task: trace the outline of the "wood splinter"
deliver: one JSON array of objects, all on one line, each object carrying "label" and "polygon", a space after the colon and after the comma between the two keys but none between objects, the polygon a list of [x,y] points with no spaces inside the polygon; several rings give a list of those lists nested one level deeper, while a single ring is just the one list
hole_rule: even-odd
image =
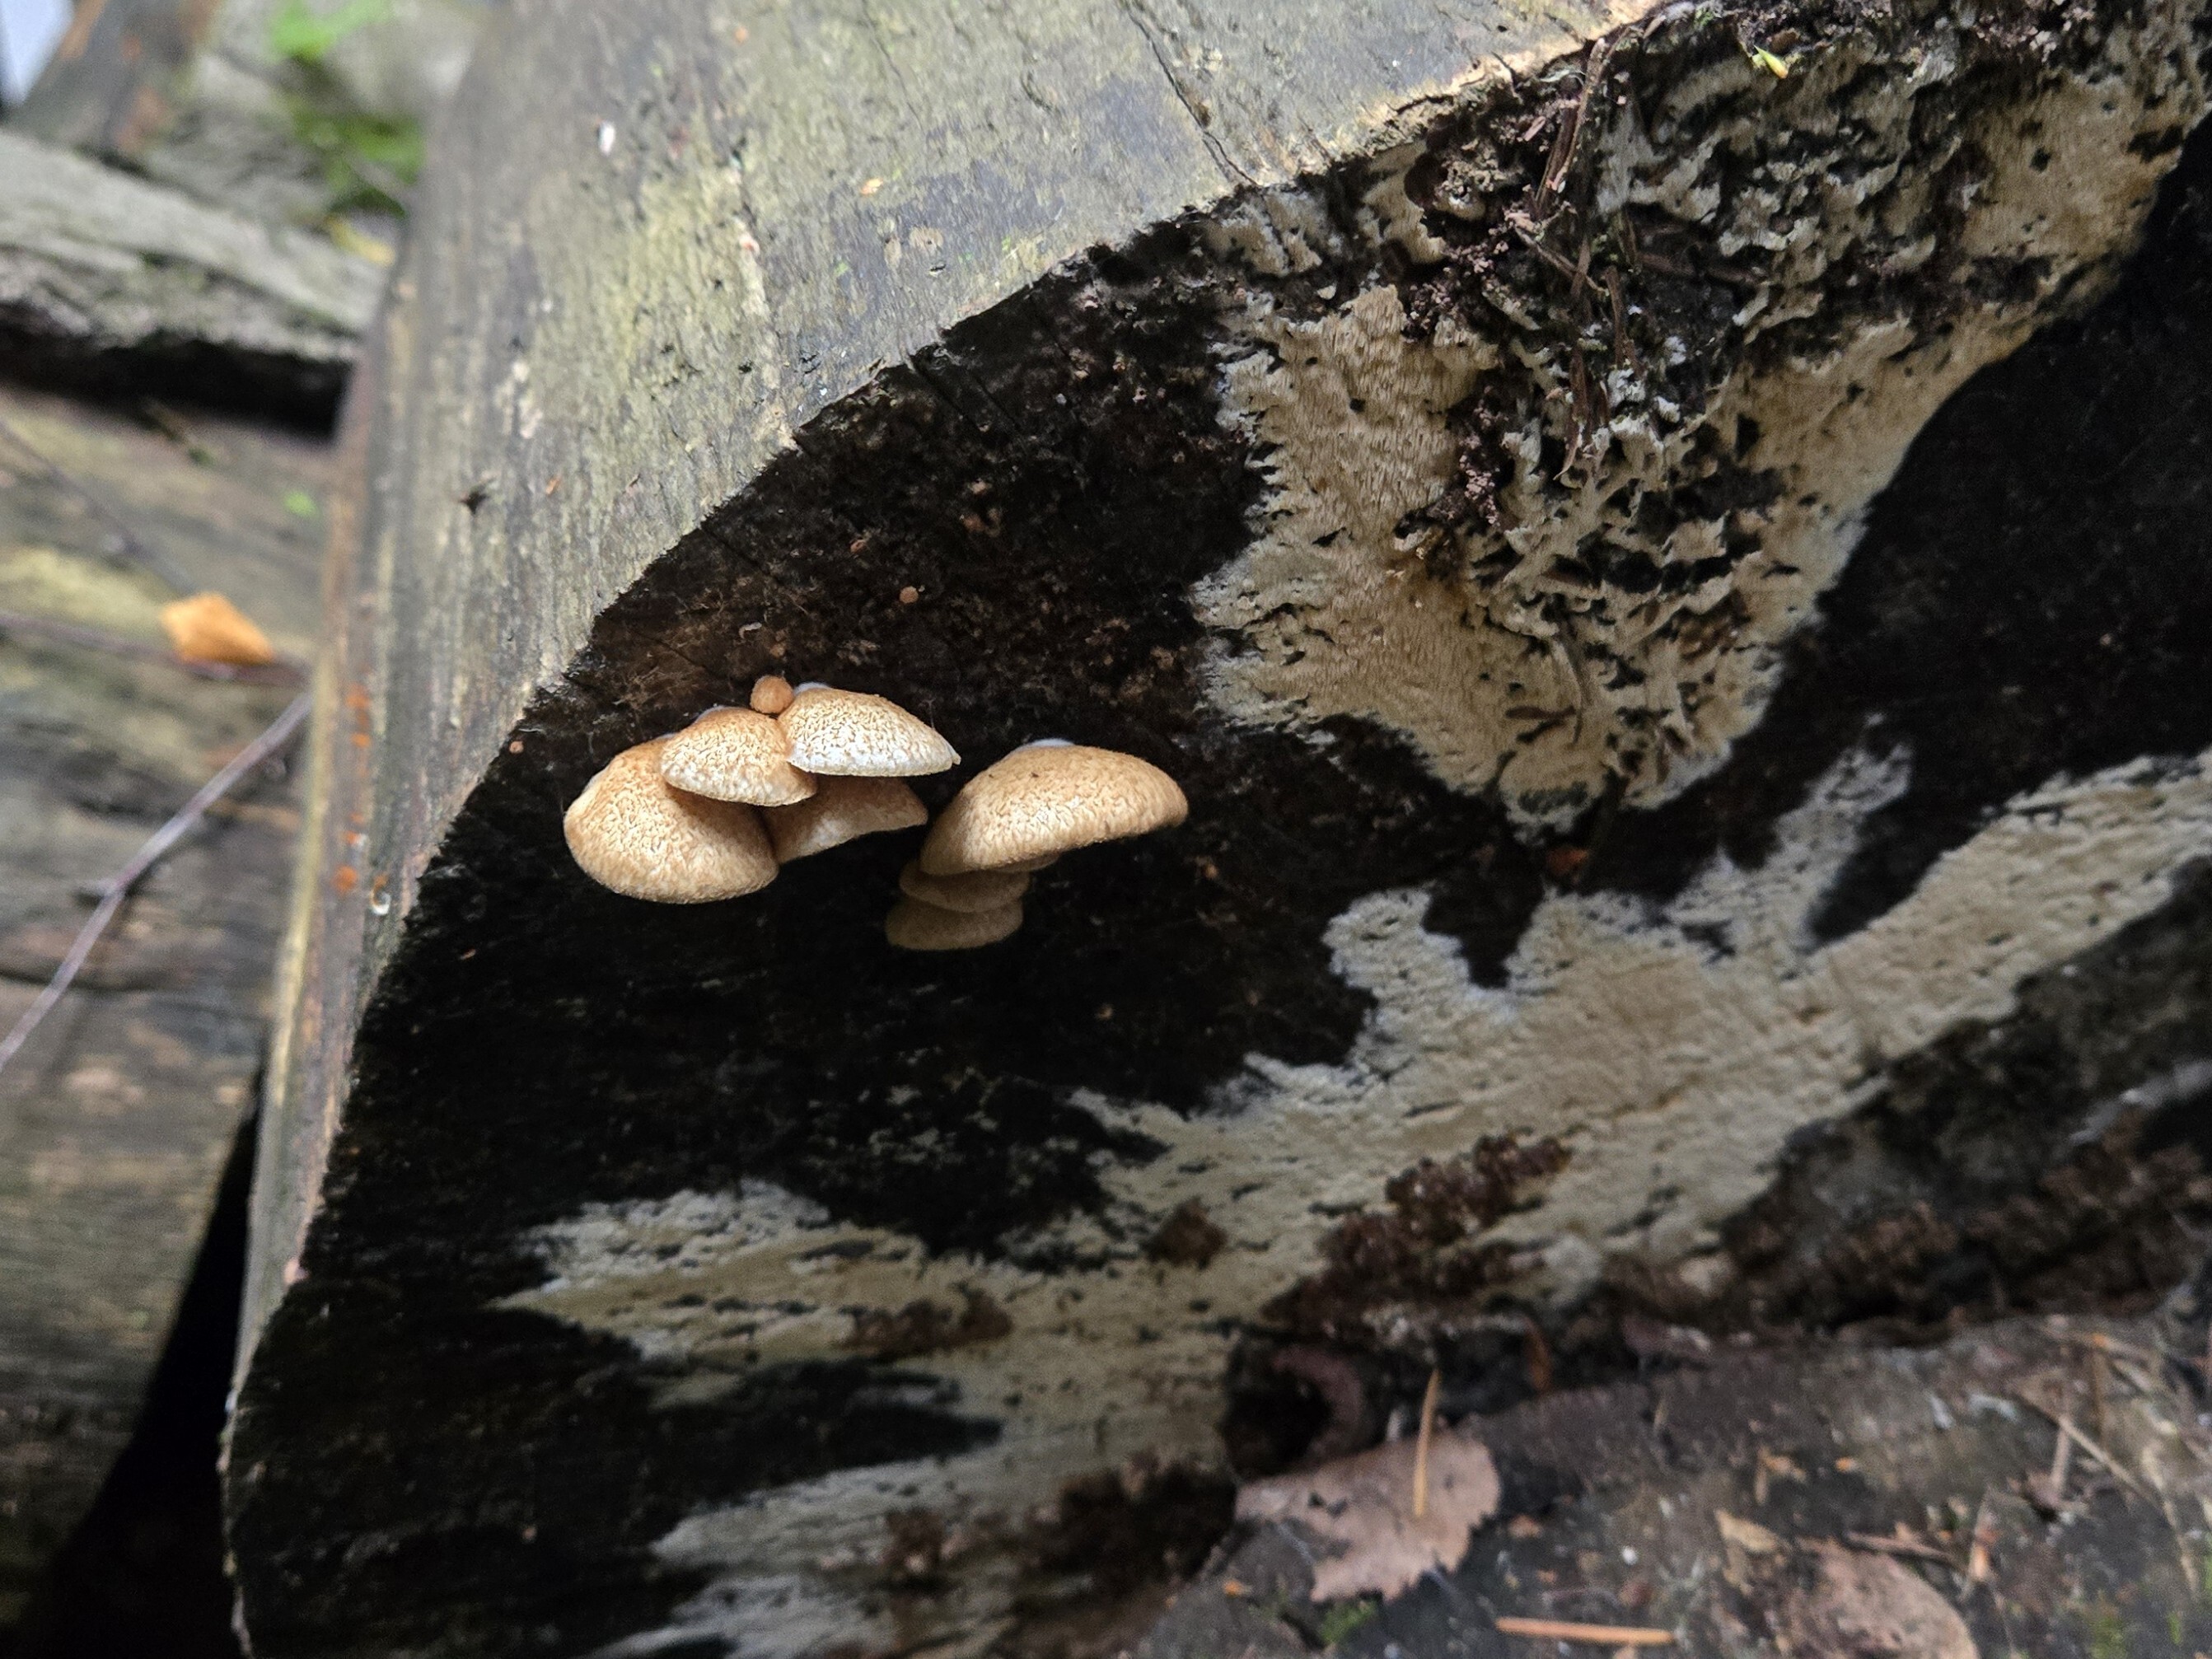
[{"label": "wood splinter", "polygon": [[1498,1616],[1493,1627],[1502,1634],[1620,1647],[1673,1645],[1673,1632],[1652,1627],[1620,1626],[1515,1616]]}]

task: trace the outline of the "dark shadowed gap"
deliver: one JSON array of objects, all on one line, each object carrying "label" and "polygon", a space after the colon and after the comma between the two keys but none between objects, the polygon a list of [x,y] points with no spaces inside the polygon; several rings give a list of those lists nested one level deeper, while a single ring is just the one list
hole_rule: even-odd
[{"label": "dark shadowed gap", "polygon": [[223,1567],[217,1461],[235,1346],[245,1264],[247,1209],[258,1120],[248,1119],[236,1134],[206,1234],[166,1347],[155,1371],[137,1428],[83,1521],[57,1556],[16,1631],[0,1633],[0,1659],[237,1659],[240,1649],[231,1626],[232,1595]]}]

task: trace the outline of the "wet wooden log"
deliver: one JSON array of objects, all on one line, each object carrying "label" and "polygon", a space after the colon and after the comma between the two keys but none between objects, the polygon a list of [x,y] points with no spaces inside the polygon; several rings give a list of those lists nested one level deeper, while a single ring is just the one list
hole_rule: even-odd
[{"label": "wet wooden log", "polygon": [[[2212,702],[2205,697],[2203,155],[2158,196],[2204,105],[2201,13],[2179,2],[1968,24],[1936,11],[1320,8],[1283,3],[1212,21],[1187,7],[741,10],[543,4],[503,27],[459,101],[352,415],[359,482],[338,537],[305,868],[263,1148],[228,1503],[245,1618],[258,1651],[1066,1649],[1107,1640],[1221,1534],[1235,1479],[1376,1438],[1438,1367],[1468,1409],[1717,1334],[2152,1298],[2186,1273],[2206,1208],[2201,1107]],[[796,865],[745,901],[656,908],[594,888],[562,846],[561,813],[600,765],[774,672],[890,695],[979,763],[1045,735],[1127,750],[1182,781],[1188,823],[1044,872],[1012,939],[969,954],[899,954],[881,932],[912,837],[879,837]]]},{"label": "wet wooden log", "polygon": [[61,385],[80,395],[151,393],[324,424],[329,421],[383,284],[383,270],[319,235],[219,208],[74,153],[10,134],[0,134],[0,364],[11,374]]},{"label": "wet wooden log", "polygon": [[[227,1158],[252,1108],[263,1060],[268,995],[297,821],[290,781],[280,774],[244,785],[143,883],[69,994],[0,1076],[0,1632],[10,1625],[41,1566],[90,1504],[130,1429],[187,1281]],[[174,590],[118,550],[118,523],[191,580],[235,596],[283,650],[313,652],[328,447],[251,426],[161,412],[162,427],[56,398],[0,390],[0,1028],[12,1027],[56,968],[90,908],[83,890],[107,877],[234,752],[253,738],[297,692],[285,684],[194,678],[168,661],[157,611]]]}]

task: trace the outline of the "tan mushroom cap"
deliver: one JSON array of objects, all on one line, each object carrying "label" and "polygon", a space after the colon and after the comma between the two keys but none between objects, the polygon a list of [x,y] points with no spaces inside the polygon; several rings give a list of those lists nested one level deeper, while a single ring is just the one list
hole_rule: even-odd
[{"label": "tan mushroom cap", "polygon": [[1018,902],[1030,885],[1028,873],[993,870],[946,877],[931,876],[922,872],[916,862],[909,861],[899,873],[900,891],[915,901],[942,909],[968,914],[992,911]]},{"label": "tan mushroom cap", "polygon": [[716,708],[703,713],[690,726],[665,739],[661,753],[662,776],[674,787],[718,800],[743,802],[763,806],[793,805],[813,796],[816,780],[788,764],[787,737],[775,720],[747,708]]},{"label": "tan mushroom cap", "polygon": [[1054,744],[1020,748],[969,780],[938,819],[919,854],[921,870],[933,877],[1001,869],[1095,843],[1132,836],[1180,823],[1188,809],[1181,788],[1164,772],[1133,755],[1090,746]]},{"label": "tan mushroom cap", "polygon": [[970,912],[951,911],[902,896],[887,915],[884,927],[886,939],[894,947],[913,951],[949,951],[976,948],[998,942],[1018,930],[1024,916],[1019,902],[989,909]]},{"label": "tan mushroom cap", "polygon": [[789,682],[779,675],[764,675],[757,679],[749,696],[749,706],[755,711],[769,716],[779,715],[791,705],[794,694]]},{"label": "tan mushroom cap", "polygon": [[894,702],[879,696],[823,686],[799,689],[789,707],[778,717],[791,741],[791,764],[821,775],[888,777],[920,775],[944,771],[959,763],[958,752],[934,729]]},{"label": "tan mushroom cap", "polygon": [[865,835],[918,827],[927,821],[927,810],[909,787],[896,779],[829,776],[818,779],[816,794],[796,805],[766,809],[763,814],[776,860],[781,864],[817,854]]},{"label": "tan mushroom cap", "polygon": [[564,832],[573,856],[584,872],[603,886],[631,897],[665,903],[696,903],[737,897],[758,890],[773,880],[778,869],[767,832],[754,807],[690,795],[671,787],[661,775],[662,738],[625,750],[593,777],[564,815]]}]

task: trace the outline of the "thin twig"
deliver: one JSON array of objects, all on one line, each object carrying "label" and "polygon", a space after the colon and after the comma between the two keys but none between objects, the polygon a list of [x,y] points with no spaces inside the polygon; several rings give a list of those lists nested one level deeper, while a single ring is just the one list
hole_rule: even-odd
[{"label": "thin twig", "polygon": [[304,692],[292,701],[276,720],[205,783],[177,813],[159,828],[118,871],[99,884],[101,899],[81,929],[53,975],[0,1044],[0,1071],[3,1071],[49,1012],[59,1002],[82,969],[106,928],[137,883],[205,813],[242,778],[275,755],[289,742],[311,708],[312,695]]},{"label": "thin twig", "polygon": [[0,634],[27,635],[166,665],[199,678],[228,682],[296,686],[304,679],[304,666],[288,656],[265,665],[238,665],[181,658],[170,650],[106,631],[11,611],[0,611]]},{"label": "thin twig", "polygon": [[[2069,1442],[2089,1455],[2129,1490],[2149,1502],[2150,1494],[2094,1439],[2081,1431],[2074,1423],[2070,1415],[2055,1413],[2024,1392],[2016,1397],[2053,1422],[2057,1427],[2061,1449]],[[2054,1474],[2063,1470],[2063,1458],[2054,1455]]]},{"label": "thin twig", "polygon": [[1417,1521],[1425,1518],[1428,1504],[1428,1465],[1440,1388],[1440,1370],[1433,1368],[1425,1394],[1417,1438],[1416,1457],[1413,1478],[1413,1516]]},{"label": "thin twig", "polygon": [[1848,1531],[1844,1539],[1852,1546],[1862,1550],[1930,1560],[1949,1565],[1953,1565],[1952,1557],[1941,1548],[1913,1540],[1887,1537]]},{"label": "thin twig", "polygon": [[1494,1620],[1495,1630],[1503,1634],[1624,1647],[1671,1645],[1675,1638],[1671,1632],[1650,1627],[1620,1626],[1514,1616],[1500,1616]]},{"label": "thin twig", "polygon": [[194,592],[196,584],[162,552],[139,537],[127,523],[58,465],[44,455],[5,416],[0,416],[0,433],[54,484],[77,500],[118,537],[125,550],[182,595]]}]

